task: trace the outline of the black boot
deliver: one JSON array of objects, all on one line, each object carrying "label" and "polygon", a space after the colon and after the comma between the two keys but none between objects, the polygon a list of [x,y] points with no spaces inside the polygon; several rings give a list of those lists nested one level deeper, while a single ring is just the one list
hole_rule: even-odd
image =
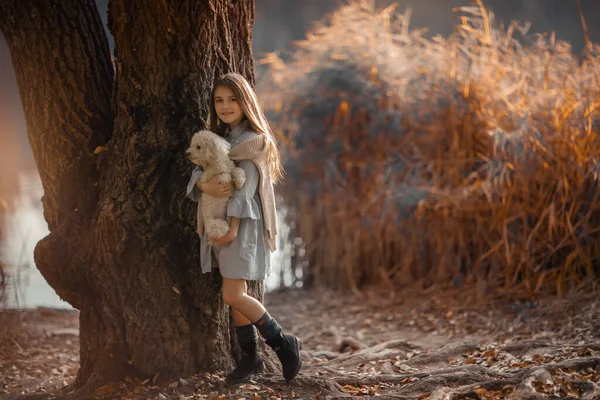
[{"label": "black boot", "polygon": [[254,340],[253,342],[240,343],[240,347],[242,352],[241,360],[235,369],[227,375],[226,379],[229,384],[236,384],[248,380],[253,374],[262,372],[264,368],[264,363],[257,351],[257,344]]},{"label": "black boot", "polygon": [[269,340],[267,340],[267,344],[275,351],[282,365],[283,373],[284,378],[288,381],[291,381],[298,373],[301,367],[302,363],[300,352],[302,346],[302,342],[297,337],[279,332],[276,336]]}]

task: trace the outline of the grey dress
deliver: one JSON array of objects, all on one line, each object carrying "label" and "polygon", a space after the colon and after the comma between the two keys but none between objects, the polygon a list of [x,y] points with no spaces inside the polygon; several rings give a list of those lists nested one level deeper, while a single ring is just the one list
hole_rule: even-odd
[{"label": "grey dress", "polygon": [[[211,246],[205,231],[200,244],[200,261],[202,272],[207,273],[218,267],[223,278],[253,280],[264,280],[270,273],[270,255],[264,237],[264,230],[262,218],[262,211],[258,187],[260,176],[256,166],[251,160],[241,160],[238,165],[245,170],[246,180],[244,184],[239,190],[235,190],[228,203],[227,216],[240,218],[238,233],[237,237],[229,244],[220,248]],[[258,134],[247,130],[247,123],[241,123],[225,137],[234,146],[245,140],[250,139]],[[196,167],[187,186],[187,197],[197,202],[201,199],[201,190],[195,185],[203,172],[200,167]]]}]

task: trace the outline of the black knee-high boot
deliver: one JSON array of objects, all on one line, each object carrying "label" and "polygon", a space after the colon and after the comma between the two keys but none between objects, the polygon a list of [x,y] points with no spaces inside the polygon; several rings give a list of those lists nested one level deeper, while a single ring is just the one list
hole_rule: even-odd
[{"label": "black knee-high boot", "polygon": [[284,378],[288,381],[292,380],[298,373],[301,367],[302,363],[300,352],[303,343],[296,337],[292,335],[283,334],[280,325],[266,312],[258,321],[253,324],[258,328],[259,332],[266,342],[276,353],[282,365],[283,373]]},{"label": "black knee-high boot", "polygon": [[236,332],[241,351],[241,358],[239,363],[235,369],[227,375],[227,382],[233,384],[245,381],[250,378],[253,374],[262,372],[264,368],[264,363],[257,350],[257,343],[253,325],[249,324],[244,326],[236,326]]}]

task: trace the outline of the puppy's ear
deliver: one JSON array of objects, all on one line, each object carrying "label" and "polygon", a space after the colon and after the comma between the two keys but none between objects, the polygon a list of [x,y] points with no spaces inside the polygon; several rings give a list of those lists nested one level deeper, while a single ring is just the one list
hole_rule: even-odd
[{"label": "puppy's ear", "polygon": [[217,135],[215,135],[213,140],[211,141],[211,145],[213,153],[215,156],[222,157],[228,157],[229,151],[231,147],[231,145],[223,138]]}]

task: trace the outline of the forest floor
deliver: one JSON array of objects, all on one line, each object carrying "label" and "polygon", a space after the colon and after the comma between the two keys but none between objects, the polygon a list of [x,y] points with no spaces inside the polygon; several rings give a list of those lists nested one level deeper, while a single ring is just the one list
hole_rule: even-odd
[{"label": "forest floor", "polygon": [[[224,383],[225,372],[214,374],[204,373],[172,381],[136,379],[99,388],[90,399],[323,399],[375,397],[389,399],[600,399],[600,296],[596,293],[572,295],[566,298],[546,297],[526,301],[478,299],[474,291],[464,290],[408,291],[392,293],[374,290],[357,295],[345,295],[323,290],[286,290],[267,294],[266,303],[271,313],[287,331],[300,336],[304,344],[302,355],[304,364],[299,376],[291,383],[286,383],[278,372],[266,373],[246,383],[230,387]],[[0,400],[75,398],[64,388],[74,380],[78,366],[78,315],[76,311],[38,309],[25,311],[0,311],[3,322],[13,321],[0,329]]]}]

